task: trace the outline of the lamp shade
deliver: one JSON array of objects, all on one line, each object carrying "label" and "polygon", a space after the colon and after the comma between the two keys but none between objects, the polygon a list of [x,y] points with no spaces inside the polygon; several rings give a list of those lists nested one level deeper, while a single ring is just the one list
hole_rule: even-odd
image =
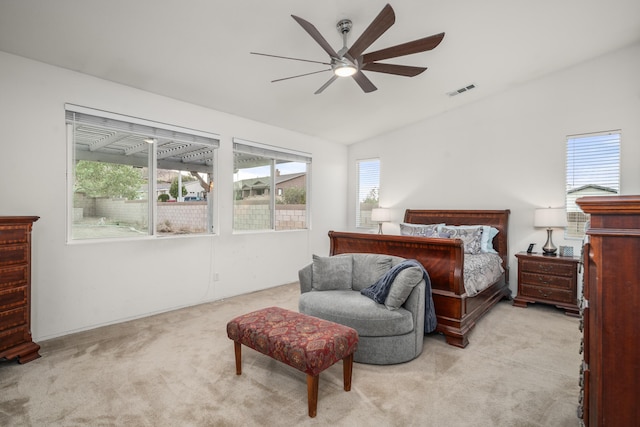
[{"label": "lamp shade", "polygon": [[540,209],[536,209],[534,213],[534,227],[549,228],[562,228],[568,226],[566,212],[565,208],[542,208]]},{"label": "lamp shade", "polygon": [[390,210],[385,208],[373,208],[372,211],[371,216],[371,220],[375,222],[386,222],[390,221],[391,217],[390,216]]}]

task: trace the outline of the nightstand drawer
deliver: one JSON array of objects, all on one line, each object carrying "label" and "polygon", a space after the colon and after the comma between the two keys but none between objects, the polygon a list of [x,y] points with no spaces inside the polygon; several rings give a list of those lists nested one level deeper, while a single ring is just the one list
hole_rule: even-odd
[{"label": "nightstand drawer", "polygon": [[529,285],[549,287],[561,289],[566,290],[571,290],[573,281],[572,281],[571,277],[555,276],[550,275],[538,274],[527,272],[521,272],[521,280],[523,284]]},{"label": "nightstand drawer", "polygon": [[533,297],[537,300],[546,300],[554,302],[558,302],[573,303],[575,299],[575,296],[572,291],[559,289],[539,287],[537,286],[532,286],[525,284],[520,284],[519,289],[523,296]]},{"label": "nightstand drawer", "polygon": [[25,306],[12,310],[0,312],[0,330],[4,330],[16,327],[27,323],[27,311]]},{"label": "nightstand drawer", "polygon": [[[10,309],[22,306],[26,306],[27,300],[27,286],[21,286],[23,287],[14,288],[0,291],[0,323],[3,321],[2,313],[1,311]],[[4,329],[3,328],[1,323],[0,325],[0,329]]]},{"label": "nightstand drawer", "polygon": [[575,265],[571,264],[552,263],[539,261],[529,260],[520,260],[520,267],[523,271],[535,273],[545,274],[549,274],[565,276],[572,277],[575,273]]}]

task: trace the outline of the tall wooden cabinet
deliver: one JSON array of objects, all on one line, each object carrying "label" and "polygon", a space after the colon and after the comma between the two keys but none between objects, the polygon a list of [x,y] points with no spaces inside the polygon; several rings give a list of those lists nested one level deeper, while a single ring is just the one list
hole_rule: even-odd
[{"label": "tall wooden cabinet", "polygon": [[32,341],[30,326],[31,302],[31,235],[32,225],[40,217],[0,217],[0,358],[15,359],[20,363],[25,363],[40,357],[38,352],[41,347]]},{"label": "tall wooden cabinet", "polygon": [[584,284],[582,305],[583,351],[583,362],[581,372],[581,400],[578,412],[586,426],[637,426],[640,422],[640,241],[640,196],[604,196],[600,197],[582,197],[576,202],[584,212],[591,215],[590,226],[587,231],[588,242],[584,249]]}]

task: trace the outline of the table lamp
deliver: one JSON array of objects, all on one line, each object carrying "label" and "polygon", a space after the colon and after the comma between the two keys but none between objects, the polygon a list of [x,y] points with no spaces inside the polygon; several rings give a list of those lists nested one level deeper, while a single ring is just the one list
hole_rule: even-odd
[{"label": "table lamp", "polygon": [[390,210],[385,208],[373,208],[371,215],[371,220],[374,222],[378,222],[379,226],[378,234],[382,234],[382,223],[390,221]]},{"label": "table lamp", "polygon": [[534,227],[545,228],[547,229],[547,240],[543,247],[543,255],[552,256],[556,256],[557,247],[553,244],[552,237],[552,228],[563,228],[568,225],[567,221],[565,208],[552,208],[544,208],[536,209],[534,213]]}]

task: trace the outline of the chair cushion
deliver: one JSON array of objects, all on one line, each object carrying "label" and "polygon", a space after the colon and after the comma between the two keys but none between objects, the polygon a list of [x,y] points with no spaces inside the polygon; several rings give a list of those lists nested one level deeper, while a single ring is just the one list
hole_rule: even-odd
[{"label": "chair cushion", "polygon": [[392,257],[378,254],[363,254],[358,253],[353,255],[353,266],[352,289],[355,290],[360,290],[373,284],[383,276],[392,266]]},{"label": "chair cushion", "polygon": [[352,286],[352,267],[353,262],[351,256],[321,257],[313,254],[312,275],[312,289],[320,291],[337,290],[339,289],[350,290]]},{"label": "chair cushion", "polygon": [[410,267],[401,271],[392,283],[387,297],[384,303],[389,310],[398,310],[405,302],[415,287],[423,278],[423,272],[421,268],[417,267]]},{"label": "chair cushion", "polygon": [[314,316],[354,328],[360,336],[392,336],[405,334],[413,331],[414,327],[412,314],[407,309],[388,310],[385,305],[379,304],[369,298],[361,295],[359,291],[341,290],[326,292],[313,291],[304,293],[299,298],[299,312]]}]

